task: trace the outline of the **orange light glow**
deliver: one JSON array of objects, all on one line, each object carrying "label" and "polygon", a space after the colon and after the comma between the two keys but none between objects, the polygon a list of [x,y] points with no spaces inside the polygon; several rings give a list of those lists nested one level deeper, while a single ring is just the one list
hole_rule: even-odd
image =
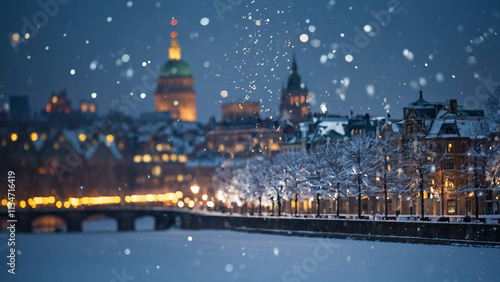
[{"label": "orange light glow", "polygon": [[179,22],[175,19],[172,19],[171,21],[171,25],[174,26]]},{"label": "orange light glow", "polygon": [[177,37],[177,33],[178,32],[175,31],[171,32],[170,36],[171,34],[171,38],[176,38]]}]

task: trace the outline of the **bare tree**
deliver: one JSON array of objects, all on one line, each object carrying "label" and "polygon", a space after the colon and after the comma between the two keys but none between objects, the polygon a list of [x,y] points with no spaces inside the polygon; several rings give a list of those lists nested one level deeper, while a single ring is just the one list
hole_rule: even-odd
[{"label": "bare tree", "polygon": [[440,163],[445,157],[446,153],[443,154],[438,158],[436,153],[432,149],[433,144],[432,140],[422,140],[423,136],[418,136],[415,138],[410,138],[404,145],[403,154],[404,166],[407,174],[410,179],[408,190],[411,192],[418,192],[421,202],[421,217],[424,218],[424,192],[427,192],[429,184],[431,184],[436,170],[436,165]]},{"label": "bare tree", "polygon": [[340,210],[340,201],[343,196],[347,196],[345,189],[345,185],[341,185],[347,181],[349,173],[347,170],[351,169],[346,166],[344,162],[344,143],[337,141],[326,142],[323,146],[316,147],[311,153],[311,155],[317,158],[317,165],[323,166],[322,174],[326,174],[325,179],[328,183],[330,196],[336,198],[336,214],[339,218]]},{"label": "bare tree", "polygon": [[322,146],[313,150],[312,150],[308,156],[307,161],[305,164],[306,176],[306,182],[309,188],[308,192],[316,197],[317,205],[317,217],[320,217],[320,199],[323,198],[329,199],[331,194],[331,184],[329,181],[330,169],[328,165],[326,164],[325,159],[320,148],[325,148]]},{"label": "bare tree", "polygon": [[308,156],[303,150],[299,152],[283,152],[273,158],[271,170],[273,172],[272,183],[271,187],[275,190],[277,197],[278,211],[278,215],[281,215],[281,207],[283,199],[289,199],[294,196],[301,194],[306,182],[306,173],[305,168]]},{"label": "bare tree", "polygon": [[380,136],[377,140],[378,158],[379,162],[377,176],[377,180],[380,180],[383,185],[384,199],[384,212],[386,220],[388,216],[388,194],[400,195],[408,192],[408,187],[407,183],[409,182],[404,169],[404,163],[402,160],[402,148],[400,147],[399,138],[396,136]]},{"label": "bare tree", "polygon": [[461,178],[466,180],[466,183],[454,192],[457,193],[464,193],[466,197],[471,193],[473,193],[475,204],[475,218],[479,219],[479,202],[478,197],[490,190],[492,190],[495,184],[498,173],[499,164],[498,163],[500,155],[497,147],[487,138],[488,133],[487,130],[482,130],[478,128],[475,128],[473,133],[469,135],[469,141],[467,145],[467,156],[462,159],[461,168],[460,167]]},{"label": "bare tree", "polygon": [[[248,160],[246,166],[246,172],[248,176],[251,194],[258,200],[259,204],[259,215],[262,215],[262,198],[265,194],[267,190],[269,182],[268,181],[271,177],[271,173],[270,168],[271,164],[269,158],[263,155],[259,155]],[[253,205],[252,207],[252,213],[253,211]]]},{"label": "bare tree", "polygon": [[350,185],[356,187],[356,192],[358,200],[358,218],[361,218],[361,202],[363,196],[373,196],[381,190],[374,184],[375,180],[378,160],[377,159],[375,139],[373,135],[361,134],[356,134],[350,139],[346,141],[345,148],[345,161],[344,165],[348,168],[351,168],[351,177],[348,182]]},{"label": "bare tree", "polygon": [[[489,85],[488,89],[488,93],[489,93],[487,105],[486,104],[487,113],[491,120],[496,123],[497,126],[500,125],[500,88],[497,83],[497,85]],[[495,89],[494,86],[498,86]]]}]

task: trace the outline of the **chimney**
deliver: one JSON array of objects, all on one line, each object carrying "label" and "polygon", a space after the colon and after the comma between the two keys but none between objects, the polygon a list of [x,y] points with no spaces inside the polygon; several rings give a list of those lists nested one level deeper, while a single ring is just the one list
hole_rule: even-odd
[{"label": "chimney", "polygon": [[455,99],[451,99],[450,102],[450,110],[452,114],[457,114],[457,100]]}]

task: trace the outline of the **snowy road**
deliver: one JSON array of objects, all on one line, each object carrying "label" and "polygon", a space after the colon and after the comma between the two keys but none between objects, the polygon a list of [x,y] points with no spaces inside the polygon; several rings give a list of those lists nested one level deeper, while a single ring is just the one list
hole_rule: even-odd
[{"label": "snowy road", "polygon": [[[229,231],[196,231],[171,229],[166,231],[38,234],[18,234],[18,257],[15,277],[8,274],[5,265],[0,277],[2,281],[45,281],[270,281],[487,281],[498,281],[498,266],[500,262],[500,249],[407,244],[331,239],[324,239],[241,233]],[[1,245],[5,245],[5,237],[2,233]],[[6,249],[2,248],[2,256],[5,260]]]}]

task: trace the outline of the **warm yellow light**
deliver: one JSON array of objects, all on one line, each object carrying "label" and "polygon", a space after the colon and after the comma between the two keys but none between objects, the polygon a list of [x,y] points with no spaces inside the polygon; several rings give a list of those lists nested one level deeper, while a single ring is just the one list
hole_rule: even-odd
[{"label": "warm yellow light", "polygon": [[191,191],[195,194],[197,194],[199,192],[200,188],[199,186],[195,185],[194,185],[190,187]]},{"label": "warm yellow light", "polygon": [[6,199],[2,199],[2,202],[1,202],[4,207],[7,203],[7,200]]},{"label": "warm yellow light", "polygon": [[55,96],[53,96],[51,100],[54,105],[57,101],[59,99]]},{"label": "warm yellow light", "polygon": [[70,207],[70,203],[67,201],[64,202],[64,207],[67,208],[69,208]]},{"label": "warm yellow light", "polygon": [[202,200],[205,201],[209,198],[208,197],[205,193],[203,196],[202,194]]},{"label": "warm yellow light", "polygon": [[12,36],[12,41],[14,42],[18,42],[20,38],[20,37],[19,33],[13,33]]},{"label": "warm yellow light", "polygon": [[30,136],[32,141],[34,142],[38,140],[38,134],[36,132],[32,132]]},{"label": "warm yellow light", "polygon": [[125,201],[128,203],[132,202],[131,201],[131,197],[127,195],[126,197],[125,195]]},{"label": "warm yellow light", "polygon": [[184,180],[184,176],[182,174],[178,174],[180,175],[177,175],[177,180],[178,182],[182,182]]},{"label": "warm yellow light", "polygon": [[183,197],[183,193],[180,191],[176,191],[175,194],[175,196],[179,199]]},{"label": "warm yellow light", "polygon": [[184,203],[186,204],[190,203],[188,202],[192,200],[188,197],[187,196],[184,200]]},{"label": "warm yellow light", "polygon": [[26,207],[26,203],[23,199],[21,202],[20,200],[20,206],[21,208],[25,208]]},{"label": "warm yellow light", "polygon": [[82,142],[84,142],[86,140],[87,136],[84,134],[82,133],[78,135],[79,140]]},{"label": "warm yellow light", "polygon": [[161,167],[159,166],[154,166],[151,171],[152,175],[155,176],[160,176],[161,174]]},{"label": "warm yellow light", "polygon": [[175,154],[171,154],[170,156],[170,160],[174,162],[177,161],[177,155]]},{"label": "warm yellow light", "polygon": [[137,163],[141,162],[142,157],[139,155],[135,155],[133,159],[134,162]]},{"label": "warm yellow light", "polygon": [[195,204],[193,200],[189,201],[188,206],[190,207],[188,208],[193,208]]},{"label": "warm yellow light", "polygon": [[23,145],[23,149],[26,151],[30,150],[29,149],[29,145],[30,144],[26,143]]},{"label": "warm yellow light", "polygon": [[178,201],[177,204],[179,208],[180,208],[184,207],[184,203],[182,201]]},{"label": "warm yellow light", "polygon": [[56,207],[59,208],[63,207],[62,206],[62,202],[61,201],[57,201],[56,203]]},{"label": "warm yellow light", "polygon": [[178,157],[178,161],[182,163],[186,163],[187,161],[187,156],[185,155],[179,155]]},{"label": "warm yellow light", "polygon": [[18,140],[18,134],[14,133],[13,134],[12,132],[11,137],[12,142],[14,142]]},{"label": "warm yellow light", "polygon": [[110,143],[112,143],[114,140],[114,136],[110,134],[106,136],[106,140]]},{"label": "warm yellow light", "polygon": [[147,163],[151,162],[152,158],[150,154],[144,154],[142,160],[143,158],[143,162]]},{"label": "warm yellow light", "polygon": [[162,144],[157,144],[156,147],[157,152],[158,151],[162,151],[163,149],[163,148]]},{"label": "warm yellow light", "polygon": [[162,154],[162,159],[164,162],[168,162],[169,160],[169,155],[167,154]]}]

